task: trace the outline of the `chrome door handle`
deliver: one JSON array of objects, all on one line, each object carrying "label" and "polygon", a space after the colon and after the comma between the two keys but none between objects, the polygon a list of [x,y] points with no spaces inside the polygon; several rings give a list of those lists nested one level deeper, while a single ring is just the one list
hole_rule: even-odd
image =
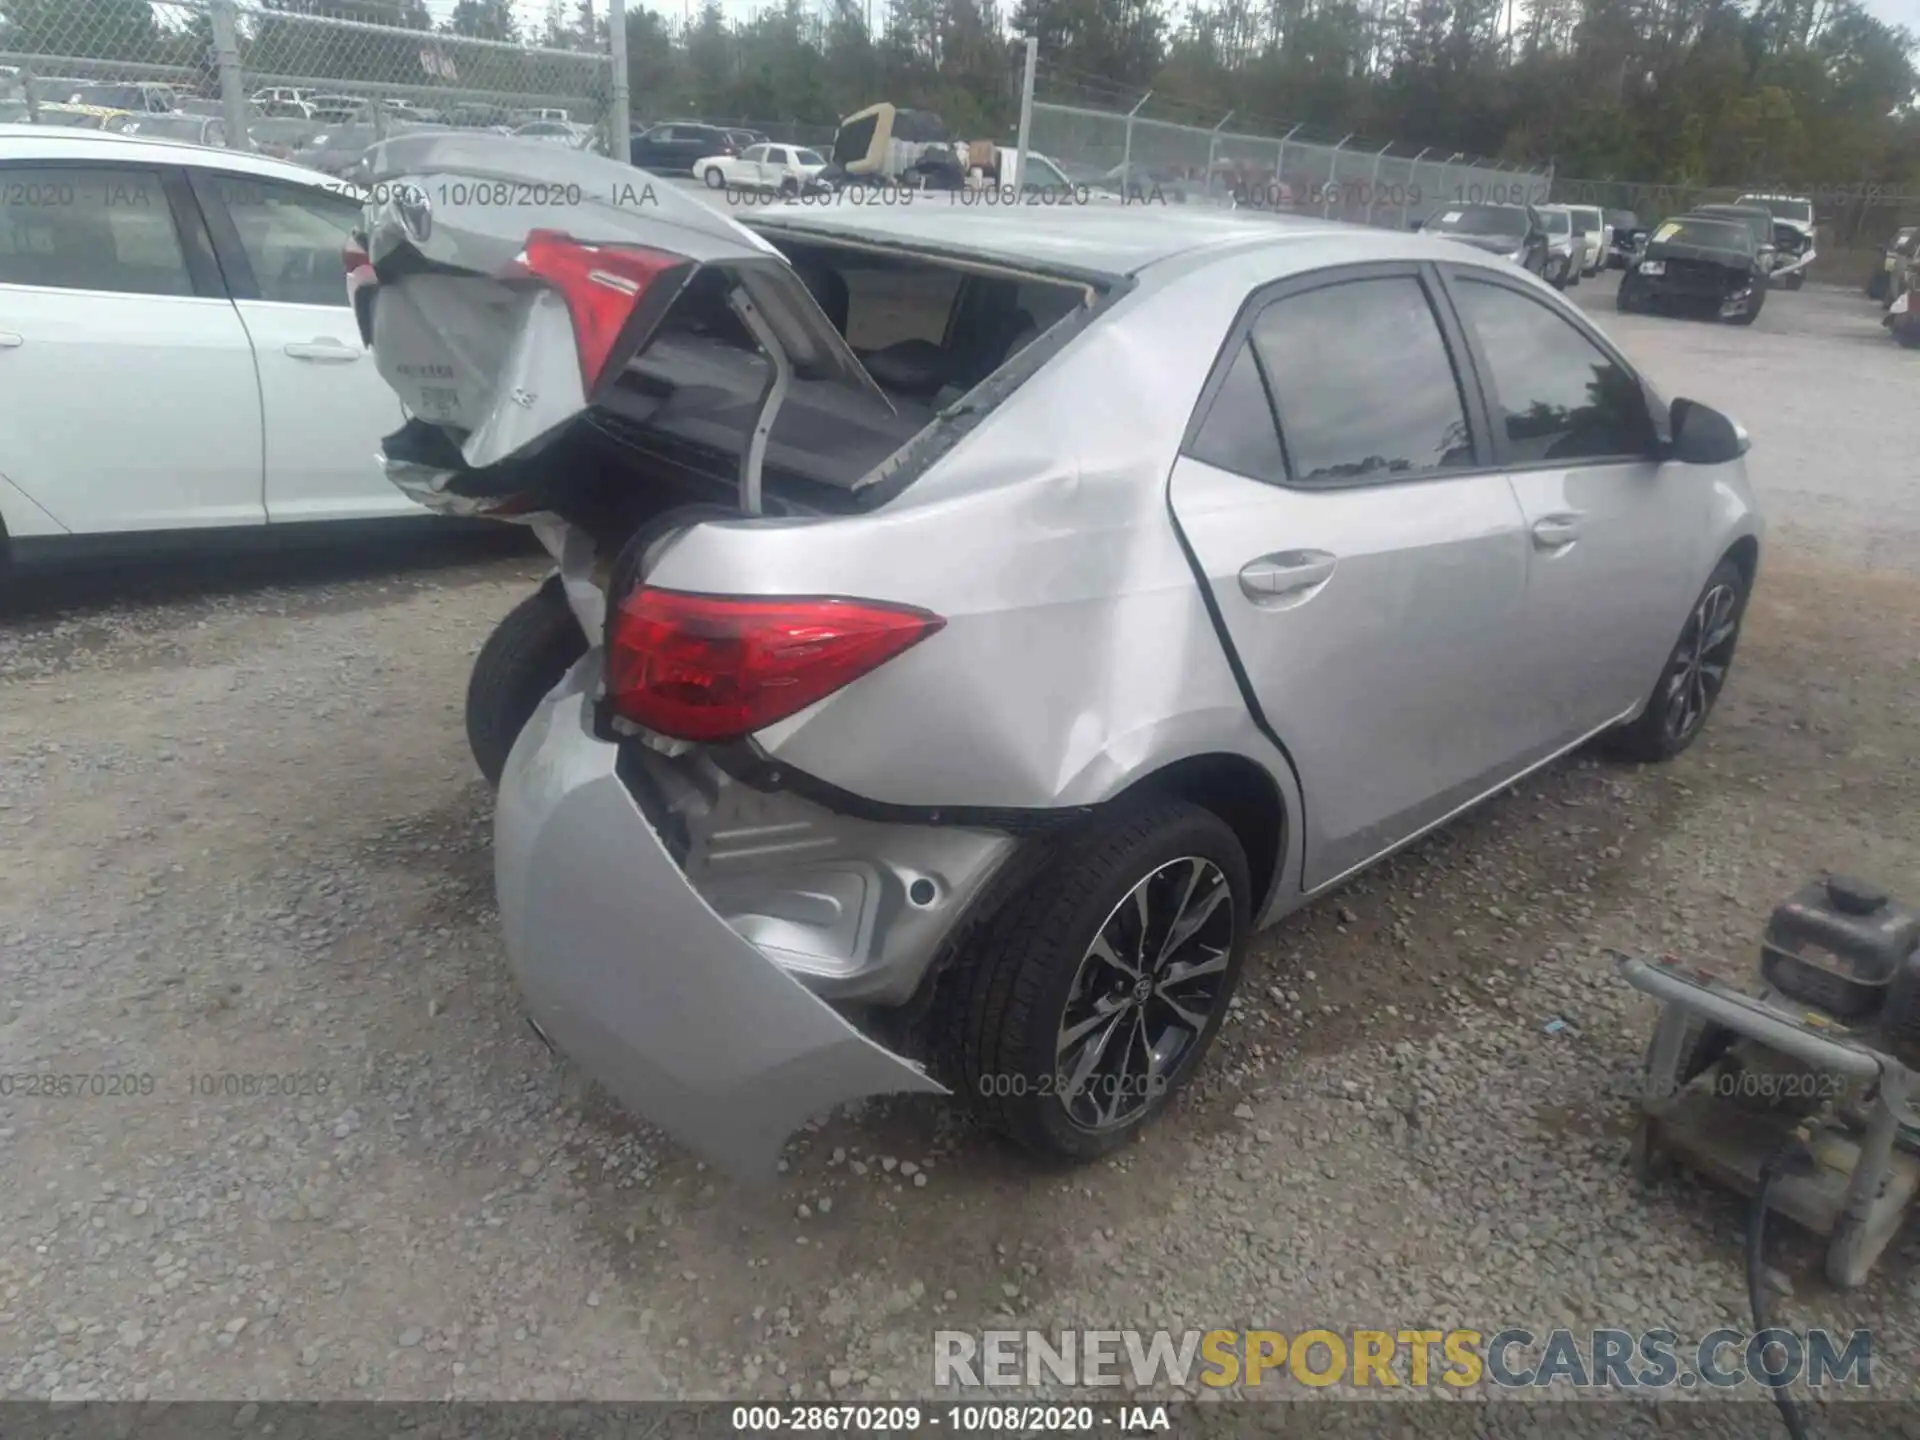
[{"label": "chrome door handle", "polygon": [[24,344],[24,339],[20,334],[13,332],[0,332],[0,349],[18,348]]},{"label": "chrome door handle", "polygon": [[1535,548],[1543,550],[1558,550],[1570,545],[1579,538],[1582,530],[1582,517],[1575,513],[1562,513],[1543,517],[1532,525],[1531,534]]},{"label": "chrome door handle", "polygon": [[1249,562],[1239,571],[1239,584],[1249,598],[1259,601],[1268,601],[1284,597],[1305,598],[1305,593],[1316,590],[1330,579],[1337,565],[1337,558],[1328,552],[1313,550],[1273,552]]},{"label": "chrome door handle", "polygon": [[333,340],[317,339],[311,342],[295,342],[284,345],[284,353],[292,358],[333,363],[350,363],[360,359],[364,351]]}]

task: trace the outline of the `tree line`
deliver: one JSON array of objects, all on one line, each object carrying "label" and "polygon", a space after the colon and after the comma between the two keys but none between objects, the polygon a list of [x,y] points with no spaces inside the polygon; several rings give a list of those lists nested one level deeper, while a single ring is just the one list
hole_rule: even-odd
[{"label": "tree line", "polygon": [[[1802,186],[1872,184],[1920,192],[1920,106],[1916,106],[1915,36],[1870,16],[1855,0],[1188,0],[1013,0],[880,0],[777,0],[748,21],[730,21],[716,0],[677,14],[630,0],[627,27],[630,96],[637,116],[742,119],[824,126],[877,99],[940,111],[958,134],[1007,134],[1018,108],[1021,36],[1036,36],[1047,67],[1043,97],[1124,110],[1143,95],[1201,116],[1271,117],[1326,133],[1403,140],[1528,164],[1552,161],[1560,174],[1687,185],[1736,184],[1763,178]],[[163,26],[144,0],[0,0],[0,50],[149,59],[162,51],[192,56],[201,22]],[[574,50],[605,51],[606,15],[579,0],[551,0],[541,24],[523,22],[509,0],[460,0],[441,28],[456,35]],[[286,63],[349,79],[353,66],[417,71],[416,45],[370,45],[362,34],[338,37],[339,56],[315,55],[325,37],[303,32]],[[348,16],[421,32],[434,24],[421,0],[270,0],[274,10]],[[367,73],[366,80],[419,78]]]}]

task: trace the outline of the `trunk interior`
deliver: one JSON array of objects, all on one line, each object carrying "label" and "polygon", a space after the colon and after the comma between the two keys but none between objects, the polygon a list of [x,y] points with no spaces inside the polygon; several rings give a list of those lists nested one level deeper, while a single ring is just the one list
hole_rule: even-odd
[{"label": "trunk interior", "polygon": [[[768,514],[855,514],[874,502],[861,483],[952,405],[1048,330],[1098,301],[1097,291],[1083,283],[977,268],[848,245],[775,240],[796,272],[882,391],[889,405],[844,384],[794,375],[770,430],[762,473],[763,506]],[[741,467],[773,368],[727,300],[729,278],[713,267],[697,273],[608,394],[540,447],[483,470],[463,469],[454,433],[416,419],[387,443],[388,456],[462,471],[449,488],[473,498],[518,495],[590,532],[608,554],[655,516],[684,504],[735,505]]]}]

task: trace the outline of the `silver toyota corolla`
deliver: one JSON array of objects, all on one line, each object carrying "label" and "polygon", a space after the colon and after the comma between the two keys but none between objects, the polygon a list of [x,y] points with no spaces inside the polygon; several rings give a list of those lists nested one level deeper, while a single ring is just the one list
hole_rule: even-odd
[{"label": "silver toyota corolla", "polygon": [[1187,208],[991,206],[940,192],[769,206],[743,228],[691,194],[615,162],[529,142],[425,133],[384,145],[352,284],[380,368],[414,417],[384,445],[389,474],[428,505],[532,523],[557,560],[555,576],[504,620],[474,667],[467,726],[482,769],[497,782],[496,879],[508,953],[536,1029],[635,1109],[723,1166],[766,1173],[791,1129],[837,1103],[877,1092],[956,1092],[992,1125],[1041,1152],[1089,1158],[1122,1143],[1192,1077],[1222,1021],[1252,932],[1594,736],[1634,760],[1668,759],[1696,738],[1725,680],[1758,559],[1759,522],[1744,474],[1745,432],[1703,404],[1660,400],[1615,347],[1548,287],[1497,258],[1440,238]]}]

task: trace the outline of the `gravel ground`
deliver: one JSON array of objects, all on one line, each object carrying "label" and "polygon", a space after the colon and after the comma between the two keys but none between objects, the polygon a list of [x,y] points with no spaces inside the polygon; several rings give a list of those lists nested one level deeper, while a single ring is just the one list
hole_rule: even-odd
[{"label": "gravel ground", "polygon": [[[1096,1327],[1666,1326],[1690,1337],[1747,1320],[1733,1203],[1695,1185],[1642,1193],[1625,1169],[1632,1086],[1653,1013],[1613,976],[1605,948],[1675,950],[1747,977],[1766,913],[1807,875],[1829,865],[1920,888],[1915,692],[1920,495],[1911,460],[1915,360],[1887,342],[1860,296],[1814,289],[1774,296],[1754,330],[1613,315],[1608,281],[1577,291],[1662,386],[1725,406],[1755,433],[1754,472],[1776,526],[1733,683],[1703,742],[1669,768],[1566,763],[1259,938],[1223,1045],[1178,1113],[1111,1162],[1075,1173],[1038,1169],[935,1104],[875,1104],[802,1134],[771,1194],[726,1183],[613,1108],[528,1035],[503,964],[490,894],[489,800],[466,755],[458,708],[472,653],[543,566],[528,553],[403,543],[262,566],[207,564],[40,585],[8,596],[0,653],[0,1072],[139,1076],[132,1093],[0,1098],[0,1393],[13,1398],[482,1398],[922,1395],[929,1388],[932,1329]],[[1911,1236],[1855,1295],[1826,1289],[1810,1239],[1781,1237],[1782,1323],[1876,1328],[1878,1392],[1913,1393]],[[226,1094],[224,1076],[289,1076],[293,1094]]]}]

